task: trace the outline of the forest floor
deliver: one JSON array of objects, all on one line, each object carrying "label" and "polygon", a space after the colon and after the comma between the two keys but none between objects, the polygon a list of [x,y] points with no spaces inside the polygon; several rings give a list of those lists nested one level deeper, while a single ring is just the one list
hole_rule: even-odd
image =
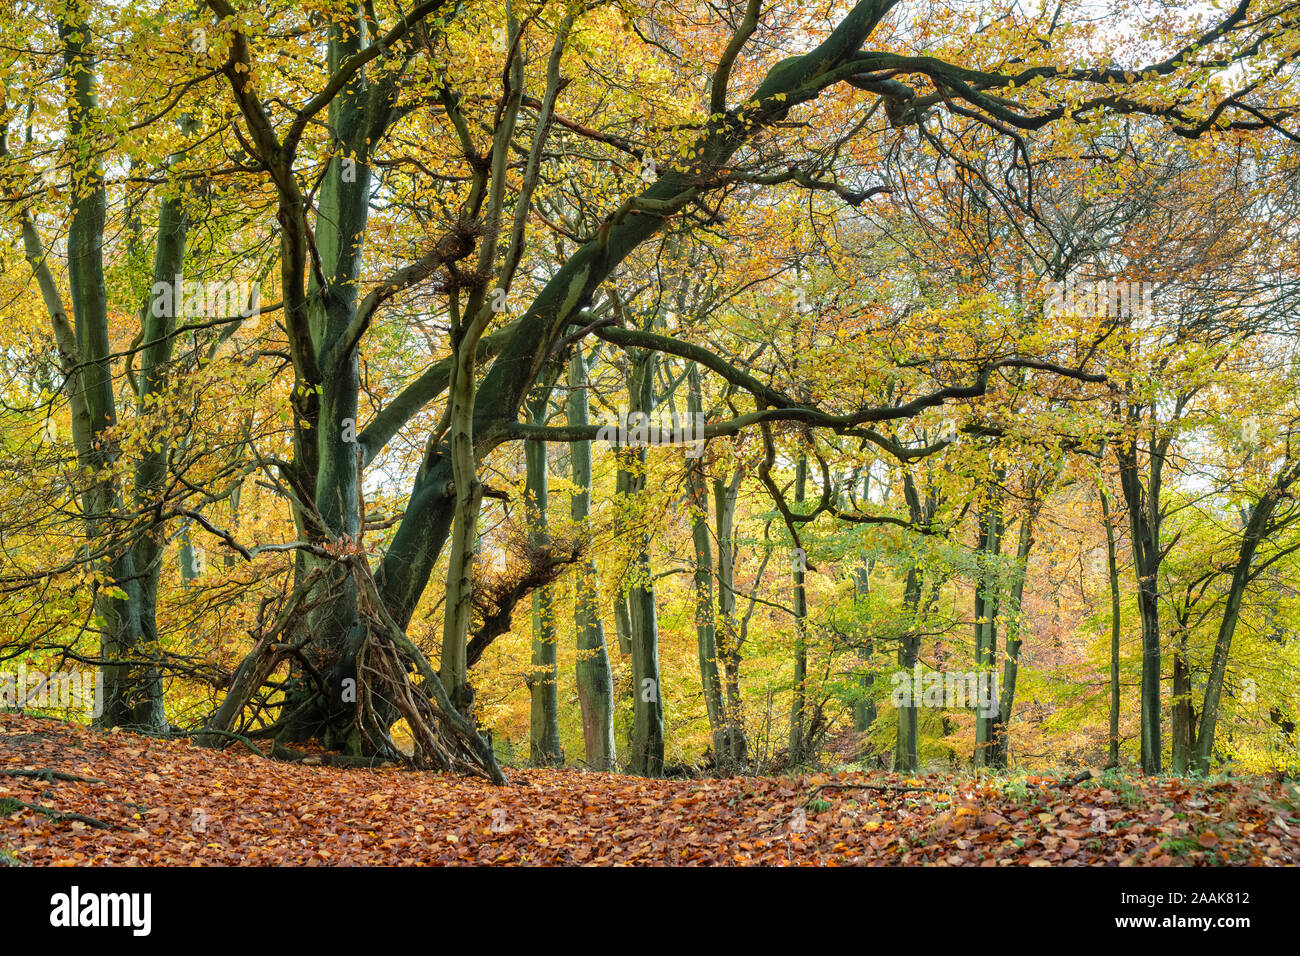
[{"label": "forest floor", "polygon": [[1198,782],[1170,778],[986,777],[873,773],[660,780],[568,770],[510,770],[511,786],[498,789],[485,781],[395,768],[349,769],[265,760],[241,748],[218,752],[189,744],[0,713],[0,859],[12,864],[57,865],[607,864],[682,865],[696,864],[1185,865],[1300,863],[1300,787],[1245,777]]}]

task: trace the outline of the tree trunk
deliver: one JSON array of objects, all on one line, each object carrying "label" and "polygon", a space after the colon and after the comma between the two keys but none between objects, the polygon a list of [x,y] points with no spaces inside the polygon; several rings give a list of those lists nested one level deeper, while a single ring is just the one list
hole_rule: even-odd
[{"label": "tree trunk", "polygon": [[1177,775],[1186,775],[1191,767],[1195,745],[1195,714],[1192,702],[1192,685],[1190,667],[1187,659],[1188,647],[1188,633],[1184,622],[1179,621],[1173,650],[1171,700],[1171,772]]},{"label": "tree trunk", "polygon": [[[637,510],[632,533],[632,554],[628,595],[633,683],[633,720],[628,747],[628,766],[631,773],[647,776],[659,776],[662,772],[664,752],[663,708],[659,666],[657,612],[649,550],[652,538],[640,509],[646,490],[646,447],[620,448],[619,453],[625,465],[628,505]],[[629,417],[638,413],[649,415],[654,409],[654,376],[657,354],[649,351],[639,351],[631,357],[632,370],[629,379]]]},{"label": "tree trunk", "polygon": [[[530,759],[535,766],[563,765],[564,757],[559,728],[557,633],[554,616],[552,587],[548,585],[535,590],[531,596],[532,612],[532,668],[527,680],[530,697]],[[545,548],[549,542],[548,523],[549,485],[547,442],[539,440],[529,440],[524,443],[526,466],[526,509],[530,547],[534,549]],[[533,424],[545,424],[550,397],[550,389],[546,388],[528,405]]]},{"label": "tree trunk", "polygon": [[[977,550],[977,581],[974,601],[975,671],[981,681],[996,678],[997,656],[996,620],[999,608],[1001,585],[997,560],[1001,553],[1004,516],[1001,502],[990,500],[981,510],[979,518],[979,540]],[[975,767],[996,766],[997,755],[994,746],[998,715],[977,712],[975,723],[975,744],[973,763]]]},{"label": "tree trunk", "polygon": [[[807,665],[807,605],[805,584],[806,562],[804,554],[795,554],[793,565],[793,605],[795,629],[794,670],[792,701],[789,734],[789,762],[792,767],[802,764],[808,756],[805,752],[805,734],[807,727],[806,701]],[[807,459],[802,454],[797,462],[795,484],[795,501],[796,507],[804,502],[806,494],[807,472]]]},{"label": "tree trunk", "polygon": [[1108,496],[1103,488],[1099,486],[1099,494],[1107,541],[1108,574],[1111,604],[1110,694],[1108,759],[1107,768],[1118,768],[1120,761],[1119,719],[1120,711],[1120,670],[1119,666],[1121,623],[1120,615],[1121,604],[1115,530],[1109,504]]},{"label": "tree trunk", "polygon": [[738,468],[729,481],[715,477],[713,485],[718,556],[717,566],[718,604],[716,643],[724,667],[725,710],[728,722],[726,743],[731,767],[739,768],[746,765],[749,757],[739,676],[742,655],[736,609],[735,574],[735,513],[743,472]]},{"label": "tree trunk", "polygon": [[[283,282],[287,313],[291,296],[301,294],[302,274],[307,276],[305,300],[300,304],[306,328],[298,331],[310,356],[296,360],[294,473],[300,495],[310,497],[311,513],[295,508],[299,536],[314,543],[357,541],[361,535],[361,447],[356,439],[360,384],[359,357],[350,331],[356,313],[372,181],[369,158],[371,147],[369,101],[373,91],[365,76],[359,77],[329,103],[328,124],[334,152],[320,186],[314,237],[321,268],[319,272],[296,260],[306,253],[289,242],[294,235],[286,229],[282,235]],[[300,552],[295,570],[299,582],[316,567],[333,571],[320,579],[336,596],[314,609],[302,625],[312,634],[312,646],[328,660],[323,687],[295,663],[289,680],[278,740],[297,741],[317,736],[324,746],[357,756],[377,743],[363,739],[356,722],[357,657],[365,634],[359,619],[357,586],[351,575],[337,573],[333,560]],[[336,22],[332,28],[326,55],[333,71],[367,43],[365,25],[355,11],[350,22]],[[307,209],[300,207],[292,213],[305,234]],[[398,713],[379,704],[382,719],[396,720]]]},{"label": "tree trunk", "polygon": [[1004,619],[1006,623],[1006,655],[998,711],[993,730],[991,754],[993,767],[1006,768],[1009,760],[1009,745],[1007,730],[1014,708],[1021,642],[1021,610],[1030,554],[1034,543],[1033,528],[1035,502],[1028,502],[1019,522],[1016,556]]},{"label": "tree trunk", "polygon": [[1143,774],[1159,774],[1162,764],[1161,691],[1161,651],[1158,594],[1158,575],[1160,562],[1159,483],[1162,455],[1155,447],[1151,452],[1151,488],[1143,488],[1138,468],[1136,442],[1131,437],[1117,447],[1121,485],[1129,515],[1134,565],[1138,586],[1138,606],[1142,630],[1142,667],[1140,700],[1141,732],[1141,765]]},{"label": "tree trunk", "polygon": [[1246,587],[1250,580],[1252,566],[1258,546],[1267,537],[1270,518],[1278,503],[1300,476],[1300,466],[1288,462],[1272,485],[1254,506],[1244,529],[1212,657],[1195,745],[1195,768],[1199,773],[1208,774],[1211,765],[1220,704],[1231,644],[1239,618]]},{"label": "tree trunk", "polygon": [[[869,666],[875,646],[869,639],[863,655],[867,665],[859,680],[863,696],[854,705],[854,728],[856,737],[855,752],[855,762],[880,764],[878,755],[874,754],[868,740],[868,734],[878,715],[878,707],[874,692],[875,675]],[[870,594],[870,578],[875,561],[864,556],[862,564],[854,569],[854,597],[857,602],[866,601]],[[868,498],[864,480],[864,500]]]},{"label": "tree trunk", "polygon": [[91,34],[80,5],[73,4],[58,23],[67,80],[68,137],[76,157],[71,174],[73,203],[67,242],[68,278],[74,323],[68,331],[57,288],[52,282],[33,222],[24,220],[24,244],[52,313],[73,406],[73,437],[80,463],[90,476],[82,497],[88,538],[108,551],[103,563],[107,584],[94,591],[94,613],[99,622],[104,698],[99,724],[151,731],[165,730],[161,676],[156,660],[157,638],[151,602],[155,592],[141,582],[134,545],[119,540],[114,526],[124,519],[122,492],[114,471],[122,452],[113,431],[117,422],[111,363],[103,248],[107,198],[99,157],[95,60],[87,47]]},{"label": "tree trunk", "polygon": [[[599,589],[594,558],[588,557],[580,569],[575,586],[576,676],[578,693],[582,714],[586,766],[591,770],[610,771],[615,770],[616,758],[613,723],[614,702],[611,670],[599,608]],[[571,444],[572,479],[576,490],[571,499],[571,517],[579,531],[589,530],[592,477],[591,441],[579,441]],[[588,424],[587,367],[580,349],[576,349],[569,363],[569,393],[567,410],[569,425],[579,426]]]},{"label": "tree trunk", "polygon": [[[904,590],[904,619],[909,623],[900,643],[898,653],[898,667],[910,682],[919,657],[921,639],[917,630],[919,609],[923,587],[923,576],[915,565],[908,569]],[[894,769],[898,772],[915,772],[919,766],[919,731],[918,720],[920,687],[911,687],[911,692],[902,705],[897,708],[897,727]]]},{"label": "tree trunk", "polygon": [[[715,761],[720,768],[728,759],[726,740],[727,723],[717,649],[713,599],[713,578],[714,572],[709,523],[709,504],[706,479],[701,458],[689,460],[687,467],[687,484],[695,561],[694,577],[695,605],[694,613],[697,637],[697,654]],[[688,371],[688,414],[693,422],[703,414],[703,400],[698,366],[691,362]]]}]

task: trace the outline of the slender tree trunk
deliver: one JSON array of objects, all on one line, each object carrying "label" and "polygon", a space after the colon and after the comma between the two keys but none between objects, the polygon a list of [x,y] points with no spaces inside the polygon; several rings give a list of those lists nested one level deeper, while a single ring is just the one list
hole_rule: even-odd
[{"label": "slender tree trunk", "polygon": [[[477,471],[476,421],[478,390],[476,379],[478,345],[494,313],[493,297],[481,290],[468,295],[464,321],[454,320],[452,333],[454,362],[449,394],[448,439],[455,515],[451,527],[440,676],[453,706],[472,722],[473,693],[468,683],[467,641],[472,618],[472,583],[478,519],[483,489]],[[510,42],[515,54],[510,58],[508,92],[502,107],[503,119],[493,143],[488,209],[492,218],[479,246],[478,268],[487,275],[496,260],[500,224],[504,216],[510,138],[513,134],[523,93],[524,67],[518,48],[519,26],[508,6]],[[508,291],[503,285],[492,291]]]},{"label": "slender tree trunk", "polygon": [[[979,521],[979,542],[977,550],[978,574],[974,603],[975,657],[975,669],[981,680],[996,679],[997,651],[996,621],[999,608],[1001,584],[996,561],[1001,554],[1003,517],[1001,502],[992,500],[981,509]],[[996,754],[993,748],[998,714],[976,713],[975,727],[976,732],[973,762],[976,767],[996,766]]]},{"label": "slender tree trunk", "polygon": [[88,540],[106,552],[101,564],[108,584],[96,590],[93,602],[101,630],[100,652],[105,698],[99,724],[157,731],[166,729],[152,605],[153,592],[140,580],[134,545],[122,539],[119,526],[125,517],[120,483],[114,472],[122,453],[114,432],[117,420],[111,361],[103,246],[107,209],[107,195],[99,159],[95,61],[88,45],[92,40],[83,5],[76,1],[63,10],[58,25],[66,75],[68,136],[75,157],[71,173],[72,209],[67,242],[68,282],[71,294],[73,322],[69,330],[58,289],[51,277],[34,223],[24,218],[24,245],[55,325],[73,408],[73,440],[89,483],[81,495]]},{"label": "slender tree trunk", "polygon": [[[855,761],[859,763],[879,763],[878,755],[874,754],[868,740],[868,734],[878,716],[878,706],[874,694],[875,675],[869,666],[875,647],[869,639],[864,654],[867,665],[859,679],[863,695],[854,705],[854,728],[856,737]],[[855,602],[865,602],[870,594],[870,577],[875,561],[864,557],[862,564],[854,570]]]},{"label": "slender tree trunk", "polygon": [[[696,458],[687,463],[687,484],[695,560],[694,578],[697,651],[702,686],[711,733],[714,758],[719,767],[724,767],[729,757],[726,746],[727,723],[717,649],[713,599],[713,581],[714,571],[709,522],[709,501],[702,459]],[[702,389],[698,368],[692,363],[688,370],[688,414],[692,422],[703,413]]]},{"label": "slender tree trunk", "polygon": [[631,621],[626,592],[618,591],[613,602],[613,611],[616,639],[618,645],[619,653],[625,656],[631,654]]},{"label": "slender tree trunk", "polygon": [[[904,589],[904,609],[908,627],[900,642],[897,659],[900,671],[911,681],[919,656],[921,640],[918,630],[918,614],[923,588],[923,576],[914,564],[908,569]],[[912,687],[910,694],[903,704],[897,708],[897,727],[894,769],[898,772],[915,772],[919,767],[919,728],[918,723],[920,687]]]},{"label": "slender tree trunk", "polygon": [[870,744],[868,736],[878,716],[878,706],[874,696],[874,672],[866,671],[858,677],[862,695],[855,703],[853,711],[855,739],[855,762],[877,764],[878,758]]},{"label": "slender tree trunk", "polygon": [[[575,588],[575,623],[577,654],[575,667],[578,693],[582,714],[586,765],[591,770],[608,771],[615,769],[616,759],[613,723],[614,702],[611,670],[599,608],[599,590],[595,560],[589,556],[580,568]],[[592,454],[590,440],[571,444],[572,478],[576,490],[571,499],[571,515],[576,528],[586,531],[589,525],[592,481]],[[588,425],[587,366],[581,350],[577,348],[569,362],[568,422],[571,426]]]},{"label": "slender tree trunk", "polygon": [[1111,603],[1110,701],[1109,722],[1108,768],[1118,768],[1120,761],[1119,719],[1120,711],[1120,669],[1119,664],[1121,625],[1121,604],[1115,530],[1107,493],[1099,486],[1099,494],[1107,541],[1108,574]]},{"label": "slender tree trunk", "polygon": [[1187,659],[1188,647],[1188,633],[1184,622],[1178,622],[1173,651],[1171,695],[1171,772],[1178,775],[1186,775],[1192,765],[1195,742],[1195,715],[1192,699],[1192,687],[1190,667]]},{"label": "slender tree trunk", "polygon": [[1141,766],[1144,774],[1159,774],[1162,766],[1161,688],[1161,648],[1158,595],[1158,575],[1161,556],[1159,544],[1159,495],[1157,451],[1152,449],[1152,472],[1155,477],[1149,490],[1143,488],[1139,474],[1135,440],[1129,439],[1117,448],[1121,485],[1129,514],[1133,557],[1138,586],[1138,606],[1142,630],[1142,669],[1140,699],[1141,733]]},{"label": "slender tree trunk", "polygon": [[[163,397],[169,386],[174,337],[176,297],[172,297],[172,308],[155,308],[153,290],[161,284],[168,288],[174,286],[184,267],[188,221],[183,197],[173,196],[162,200],[159,209],[151,290],[141,314],[141,339],[145,344],[140,353],[138,415],[143,418],[152,407],[161,407]],[[157,598],[162,565],[162,545],[165,534],[164,522],[158,522],[133,538],[131,559],[139,578],[139,608],[135,615],[140,623],[142,640],[148,644],[155,644],[159,638],[156,616]],[[165,426],[152,436],[136,465],[134,501],[139,512],[144,513],[163,495],[170,445],[165,441]],[[187,116],[181,123],[183,130],[193,125]],[[173,162],[181,158],[179,154],[172,157]]]},{"label": "slender tree trunk", "polygon": [[[559,728],[557,633],[554,616],[552,587],[548,585],[535,590],[532,595],[532,668],[527,680],[530,696],[530,759],[535,766],[563,765],[564,757]],[[526,466],[526,493],[530,546],[534,549],[545,548],[549,542],[548,522],[549,484],[547,442],[539,440],[529,440],[524,443]],[[550,395],[550,388],[544,390],[528,405],[533,424],[545,424]]]},{"label": "slender tree trunk", "polygon": [[1019,522],[1015,563],[1004,619],[1006,623],[1006,653],[998,711],[993,729],[992,765],[1005,769],[1009,760],[1009,742],[1007,732],[1014,708],[1021,642],[1021,611],[1030,555],[1034,544],[1033,531],[1034,503],[1030,501]]},{"label": "slender tree trunk", "polygon": [[[642,515],[638,513],[633,534],[633,551],[628,594],[633,682],[633,721],[628,748],[629,771],[646,776],[659,776],[662,772],[664,747],[662,688],[660,681],[656,600],[649,551],[652,537]],[[629,380],[629,417],[639,414],[650,415],[655,405],[653,383],[657,355],[653,352],[642,351],[632,356],[632,370]],[[626,463],[628,498],[640,506],[646,491],[647,454],[645,447],[620,449]]]},{"label": "slender tree trunk", "polygon": [[1217,722],[1231,644],[1239,618],[1245,591],[1250,580],[1251,570],[1259,545],[1267,536],[1271,516],[1278,503],[1300,477],[1300,466],[1289,461],[1275,481],[1255,505],[1246,521],[1211,661],[1195,745],[1195,768],[1201,775],[1209,772],[1213,755]]},{"label": "slender tree trunk", "polygon": [[718,584],[717,647],[723,663],[727,720],[727,744],[732,766],[741,767],[746,765],[749,757],[740,684],[740,670],[742,655],[736,609],[735,574],[735,513],[743,472],[738,469],[728,481],[715,477],[713,486],[718,550],[717,575]]},{"label": "slender tree trunk", "polygon": [[[789,764],[797,767],[805,761],[805,736],[807,720],[806,686],[807,682],[807,604],[805,584],[806,570],[805,555],[797,554],[793,563],[793,605],[795,629],[794,669],[792,702],[789,732]],[[806,494],[807,472],[807,457],[801,455],[797,462],[795,484],[795,501],[796,507],[804,502]]]}]

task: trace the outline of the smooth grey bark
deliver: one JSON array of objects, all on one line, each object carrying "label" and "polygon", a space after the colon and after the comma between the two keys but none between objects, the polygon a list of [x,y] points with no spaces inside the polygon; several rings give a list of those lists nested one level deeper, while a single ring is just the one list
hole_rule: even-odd
[{"label": "smooth grey bark", "polygon": [[[863,670],[858,679],[861,696],[855,701],[853,709],[854,730],[856,735],[855,761],[860,763],[875,762],[878,758],[871,747],[868,736],[880,712],[875,695],[875,672],[868,667]],[[859,600],[865,600],[868,593],[869,570],[864,567],[855,570],[855,590]],[[874,651],[874,644],[869,641],[863,652],[866,660],[869,662]]]},{"label": "smooth grey bark", "polygon": [[[923,575],[915,565],[908,569],[905,581],[903,602],[905,619],[910,623],[900,640],[897,658],[899,668],[910,680],[919,657],[921,639],[917,631],[917,617],[923,589]],[[897,722],[894,770],[900,772],[915,772],[919,766],[919,754],[918,697],[922,688],[913,687],[910,697],[903,705],[897,708]]]},{"label": "smooth grey bark", "polygon": [[[68,280],[72,303],[71,323],[31,214],[25,209],[20,217],[25,256],[32,267],[55,334],[72,410],[72,437],[78,460],[88,479],[81,495],[86,538],[102,554],[101,565],[111,585],[96,589],[92,600],[100,632],[100,656],[105,698],[98,723],[155,732],[166,730],[154,615],[155,589],[138,574],[136,546],[121,533],[125,502],[115,471],[123,452],[113,430],[118,422],[111,365],[103,249],[108,197],[100,163],[96,63],[89,45],[92,37],[83,6],[74,3],[62,11],[57,27],[63,59],[69,144],[74,158],[70,175],[73,200],[67,240]],[[167,262],[178,232],[170,226],[165,203],[160,215],[160,250]]]},{"label": "smooth grey bark", "polygon": [[1115,529],[1108,496],[1104,487],[1098,486],[1103,521],[1106,533],[1108,575],[1111,606],[1110,691],[1110,701],[1108,735],[1108,768],[1118,768],[1120,760],[1119,718],[1120,710],[1120,669],[1119,665],[1121,624],[1121,605]]},{"label": "smooth grey bark", "polygon": [[998,710],[992,730],[991,754],[994,766],[1006,768],[1009,760],[1009,741],[1007,732],[1014,710],[1021,647],[1022,617],[1021,612],[1030,556],[1034,545],[1033,526],[1039,504],[1032,500],[1026,503],[1026,509],[1019,519],[1015,557],[1003,618],[1005,622],[1005,656]]},{"label": "smooth grey bark", "polygon": [[[152,402],[160,402],[171,383],[171,367],[175,338],[177,290],[173,290],[172,309],[158,308],[151,291],[159,285],[172,286],[183,272],[189,223],[183,196],[173,195],[162,200],[159,207],[151,288],[142,311],[140,365],[138,380],[138,416],[143,417]],[[132,544],[132,561],[139,576],[140,605],[138,613],[143,640],[157,642],[159,635],[156,618],[157,598],[162,565],[162,543],[165,539],[165,522],[155,522],[134,537]],[[147,513],[149,506],[163,497],[168,457],[172,450],[163,433],[151,435],[136,465],[134,480],[134,504],[141,513]],[[182,570],[182,581],[193,577],[194,551],[188,547],[191,566],[188,572]],[[182,129],[191,129],[195,124],[187,116],[181,120]]]},{"label": "smooth grey bark", "polygon": [[854,728],[856,739],[854,761],[860,763],[874,763],[877,758],[868,740],[868,735],[878,716],[878,705],[873,695],[875,676],[872,671],[864,671],[858,679],[862,696],[854,702],[853,712]]},{"label": "smooth grey bark", "polygon": [[[709,497],[702,455],[690,461],[687,466],[687,489],[694,553],[695,622],[697,637],[697,656],[715,760],[722,767],[729,758],[726,741],[728,724],[725,708],[717,647],[713,589],[714,570],[709,521]],[[691,362],[688,368],[688,395],[687,412],[693,421],[704,412],[699,368]]]},{"label": "smooth grey bark", "polygon": [[194,545],[190,529],[188,526],[183,529],[178,537],[178,564],[182,584],[186,589],[199,577],[198,554]]},{"label": "smooth grey bark", "polygon": [[1172,648],[1170,716],[1170,772],[1177,775],[1186,775],[1191,768],[1195,746],[1196,717],[1192,696],[1192,681],[1189,661],[1188,630],[1176,623]]},{"label": "smooth grey bark", "polygon": [[[627,748],[628,769],[631,773],[657,777],[662,772],[664,751],[663,704],[659,666],[657,610],[650,556],[651,534],[639,514],[629,530],[631,550],[627,599],[629,609],[632,668],[633,720]],[[630,354],[629,395],[628,416],[651,413],[655,406],[654,375],[657,364],[657,354],[646,349]],[[619,485],[626,499],[623,506],[635,509],[646,490],[646,447],[619,447],[620,462]]]},{"label": "smooth grey bark", "polygon": [[[859,677],[862,696],[855,702],[853,715],[856,738],[855,761],[861,763],[871,762],[880,765],[879,755],[874,753],[867,737],[879,714],[879,710],[874,688],[876,675],[868,666]],[[858,603],[867,602],[871,592],[871,577],[876,560],[863,553],[861,563],[853,569],[854,601]],[[862,495],[865,502],[870,499],[871,479],[869,470],[863,477]],[[869,639],[863,651],[864,659],[870,663],[874,650],[874,644]]]},{"label": "smooth grey bark", "polygon": [[[930,605],[922,606],[925,576],[924,569],[912,562],[907,568],[903,592],[904,629],[899,641],[897,660],[899,668],[910,682],[919,658],[921,643],[920,629],[922,617],[929,613]],[[911,773],[919,768],[919,695],[923,689],[914,686],[911,693],[897,709],[897,719],[894,770]],[[928,481],[923,499],[911,470],[904,470],[902,477],[902,487],[910,524],[916,527],[926,527],[933,521],[940,505],[940,499],[932,483]],[[941,579],[935,578],[932,602],[936,600]]]},{"label": "smooth grey bark", "polygon": [[615,593],[613,604],[613,612],[619,653],[625,656],[631,654],[631,621],[626,592],[620,590]]},{"label": "smooth grey bark", "polygon": [[736,545],[735,516],[743,470],[738,468],[727,481],[720,477],[714,478],[713,489],[716,529],[715,536],[718,544],[717,573],[718,590],[715,641],[724,671],[725,707],[728,722],[727,741],[730,766],[745,767],[749,757],[740,681],[740,668],[742,660],[742,625],[737,621],[735,581]]},{"label": "smooth grey bark", "polygon": [[[582,716],[586,766],[591,770],[612,771],[617,767],[613,720],[614,701],[611,669],[599,607],[599,586],[594,558],[589,556],[579,568],[575,589],[574,620],[577,650],[575,666],[578,693]],[[573,483],[576,489],[571,499],[571,516],[578,533],[589,532],[592,485],[592,450],[590,441],[577,441],[570,445]],[[569,361],[567,416],[571,425],[587,425],[589,410],[586,360],[580,348],[575,350]]]},{"label": "smooth grey bark", "polygon": [[[557,652],[558,636],[554,613],[552,586],[548,585],[535,590],[531,597],[532,650],[531,669],[526,681],[530,697],[530,717],[529,734],[531,762],[537,766],[563,765],[564,757],[559,728],[558,674]],[[547,443],[542,440],[529,440],[524,443],[526,470],[526,510],[530,548],[541,549],[549,544],[548,510],[549,500],[549,477]],[[544,388],[529,404],[530,418],[536,423],[544,423],[550,400],[550,388]]]}]

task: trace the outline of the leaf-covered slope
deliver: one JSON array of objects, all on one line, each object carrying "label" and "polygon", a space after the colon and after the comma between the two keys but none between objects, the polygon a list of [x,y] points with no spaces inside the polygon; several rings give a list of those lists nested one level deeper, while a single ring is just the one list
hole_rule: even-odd
[{"label": "leaf-covered slope", "polygon": [[218,752],[191,745],[12,715],[0,715],[0,850],[21,864],[191,865],[454,864],[725,864],[1156,865],[1224,863],[1293,864],[1300,862],[1300,795],[1294,785],[1244,779],[1202,784],[1170,779],[1090,779],[1075,784],[1037,777],[1012,782],[947,776],[908,778],[880,773],[715,780],[657,780],[565,770],[515,770],[510,787],[498,788],[479,780],[388,768],[369,770],[274,762],[237,750]]}]

